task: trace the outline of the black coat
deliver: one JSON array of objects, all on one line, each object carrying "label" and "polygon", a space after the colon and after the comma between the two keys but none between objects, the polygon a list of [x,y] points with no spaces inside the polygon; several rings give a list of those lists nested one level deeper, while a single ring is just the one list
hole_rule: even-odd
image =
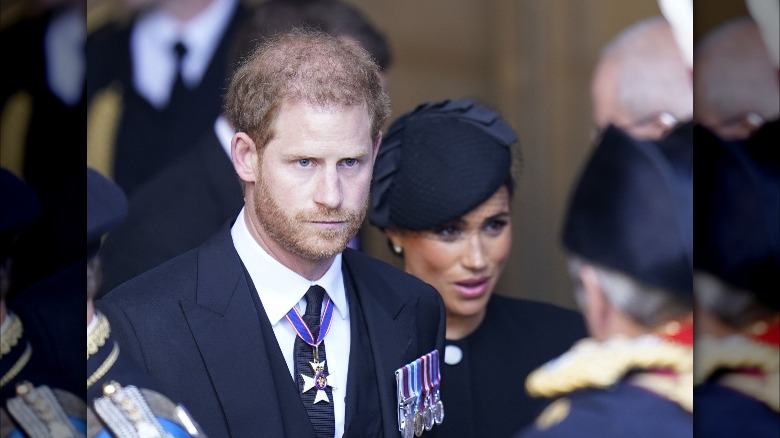
[{"label": "black coat", "polygon": [[460,341],[447,340],[444,344],[458,346],[463,353],[463,359],[456,365],[446,365],[442,359],[442,397],[445,409],[445,418],[440,430],[440,437],[508,437],[532,421],[547,404],[548,400],[533,398],[527,395],[524,385],[525,379],[532,370],[569,349],[574,342],[586,336],[583,320],[578,312],[544,303],[515,299],[493,295],[488,304],[485,319],[475,332]]},{"label": "black coat", "polygon": [[152,268],[203,243],[226,223],[235,218],[243,205],[242,190],[230,160],[212,129],[198,143],[194,149],[167,167],[137,190],[129,201],[128,215],[123,224],[109,234],[101,247],[100,252],[103,268],[103,288],[99,296],[127,280]]},{"label": "black coat", "polygon": [[[206,243],[124,284],[96,302],[98,308],[108,316],[118,339],[161,385],[164,393],[185,405],[210,437],[289,436],[294,437],[314,436],[313,431],[292,379],[272,379],[275,372],[286,366],[261,305],[256,305],[250,280],[232,243],[230,231],[227,227]],[[398,436],[395,370],[442,345],[444,334],[444,310],[442,302],[436,291],[415,278],[348,248],[343,255],[344,282],[352,284],[363,314],[375,372],[383,436]],[[353,379],[362,373],[355,363],[365,363],[351,355],[346,410],[345,436],[364,436],[360,424],[367,412],[359,404],[361,395],[354,392],[360,384]],[[354,326],[351,339],[356,342]]]},{"label": "black coat", "polygon": [[561,420],[548,428],[530,427],[515,438],[592,437],[617,438],[655,438],[659,437],[678,438],[690,438],[694,432],[692,415],[670,400],[651,391],[632,384],[626,380],[622,380],[607,389],[587,389],[575,392],[554,402],[561,406],[560,412]]},{"label": "black coat", "polygon": [[[698,386],[694,392],[695,409],[694,416],[696,426],[694,436],[701,437],[721,437],[748,436],[757,438],[770,437],[777,437],[780,430],[780,414],[761,401],[748,394],[726,386],[718,382],[719,378],[729,374],[727,370]],[[759,377],[755,380],[766,381]]]}]

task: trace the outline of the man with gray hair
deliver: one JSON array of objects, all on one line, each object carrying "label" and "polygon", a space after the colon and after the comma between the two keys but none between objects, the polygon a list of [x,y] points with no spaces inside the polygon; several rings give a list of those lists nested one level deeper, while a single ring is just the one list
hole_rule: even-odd
[{"label": "man with gray hair", "polygon": [[683,183],[675,169],[685,167],[679,160],[689,159],[690,155],[668,152],[692,148],[691,124],[684,124],[658,142],[638,141],[614,125],[607,129],[581,175],[570,202],[563,231],[563,243],[570,256],[570,268],[575,287],[575,295],[582,309],[591,337],[579,342],[568,352],[531,373],[525,383],[530,395],[557,398],[522,436],[680,437],[692,435],[692,394],[692,243],[685,229],[690,221],[690,197],[680,195],[691,186]]},{"label": "man with gray hair", "polygon": [[314,31],[292,31],[265,40],[235,71],[226,94],[224,112],[235,132],[231,142],[232,164],[242,184],[244,204],[235,221],[202,245],[117,287],[96,304],[111,321],[118,339],[162,386],[162,391],[186,405],[210,437],[277,437],[392,436],[399,433],[396,371],[442,347],[444,335],[444,306],[436,290],[413,277],[346,247],[359,228],[367,210],[373,165],[382,136],[381,127],[389,115],[389,99],[381,86],[378,67],[365,50],[354,41]]},{"label": "man with gray hair", "polygon": [[596,127],[600,133],[611,124],[619,127],[638,139],[658,139],[671,130],[678,122],[691,119],[693,110],[693,99],[691,75],[669,23],[663,17],[655,17],[638,22],[626,29],[603,48],[591,82],[592,111]]},{"label": "man with gray hair", "polygon": [[694,60],[696,67],[694,72],[695,120],[725,140],[744,140],[764,124],[780,117],[780,84],[777,67],[773,63],[757,24],[750,17],[742,17],[727,22],[706,35],[696,48]]},{"label": "man with gray hair", "polygon": [[694,289],[697,306],[695,393],[697,429],[701,436],[716,437],[738,436],[769,437],[777,436],[780,407],[780,300],[778,296],[780,264],[780,157],[776,150],[780,136],[780,121],[766,124],[745,142],[724,141],[705,128],[699,127],[696,133],[696,193]]}]

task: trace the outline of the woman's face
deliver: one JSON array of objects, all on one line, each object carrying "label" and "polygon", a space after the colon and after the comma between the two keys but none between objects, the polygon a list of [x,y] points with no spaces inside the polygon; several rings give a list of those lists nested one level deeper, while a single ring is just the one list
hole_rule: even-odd
[{"label": "woman's face", "polygon": [[484,314],[485,308],[508,257],[512,241],[511,231],[510,202],[508,189],[503,186],[480,205],[460,218],[429,231],[415,232],[388,232],[393,244],[402,248],[405,259],[405,268],[407,272],[434,286],[442,296],[446,309],[448,319],[480,317]]}]

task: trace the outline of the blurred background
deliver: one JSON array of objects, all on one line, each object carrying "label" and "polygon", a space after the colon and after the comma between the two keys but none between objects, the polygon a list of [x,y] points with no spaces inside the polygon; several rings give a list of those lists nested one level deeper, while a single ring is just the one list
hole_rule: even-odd
[{"label": "blurred background", "polygon": [[[389,75],[389,92],[392,100],[393,120],[422,102],[461,97],[479,98],[497,108],[519,133],[522,163],[517,172],[518,191],[513,204],[514,233],[512,254],[497,290],[498,294],[551,302],[570,307],[574,305],[559,239],[559,231],[570,189],[590,148],[594,130],[590,107],[589,82],[601,47],[626,27],[639,20],[661,14],[657,0],[422,0],[352,0],[387,37],[391,46],[393,62]],[[744,0],[726,0],[717,2],[694,1],[694,39],[728,18],[746,14]],[[87,28],[91,30],[126,13],[123,0],[87,0]],[[367,224],[361,232],[363,250],[400,268],[402,260],[389,253],[383,234]],[[2,25],[12,21],[17,10],[28,2],[24,0],[2,0]],[[244,0],[248,5],[261,0]]]}]

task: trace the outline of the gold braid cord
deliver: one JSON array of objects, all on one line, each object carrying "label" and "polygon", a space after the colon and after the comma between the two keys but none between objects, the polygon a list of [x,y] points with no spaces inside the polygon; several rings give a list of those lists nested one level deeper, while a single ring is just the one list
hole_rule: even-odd
[{"label": "gold braid cord", "polygon": [[95,316],[98,320],[96,327],[87,334],[87,360],[92,355],[98,352],[99,349],[103,346],[110,335],[110,325],[107,319],[98,313],[95,313]]},{"label": "gold braid cord", "polygon": [[526,388],[529,394],[536,397],[556,397],[584,389],[595,388],[607,388],[617,383],[630,371],[663,369],[673,372],[668,375],[659,375],[652,373],[640,373],[630,381],[635,384],[646,388],[676,403],[689,412],[693,409],[693,350],[683,345],[673,343],[652,335],[647,335],[636,338],[617,337],[601,343],[589,338],[580,341],[565,354],[547,363],[530,374],[526,381]]},{"label": "gold braid cord", "polygon": [[[718,370],[734,370],[734,372],[727,373],[718,379],[717,383],[730,388],[762,402],[776,412],[780,412],[780,393],[778,389],[780,385],[780,351],[776,348],[741,335],[735,335],[720,339],[709,337],[705,337],[696,341],[697,354],[694,368],[695,383],[700,384],[706,381]],[[740,373],[739,370],[752,370],[750,374]]]},{"label": "gold braid cord", "polygon": [[122,86],[113,82],[110,86],[97,92],[87,112],[87,164],[108,177],[113,177],[113,166],[117,133],[123,110],[122,97]]},{"label": "gold braid cord", "polygon": [[27,343],[25,350],[14,365],[0,378],[0,387],[4,386],[13,380],[26,365],[29,361],[32,354],[32,349],[31,344]]},{"label": "gold braid cord", "polygon": [[6,329],[1,331],[0,332],[0,355],[4,356],[8,354],[14,346],[16,346],[23,333],[23,326],[20,319],[14,314],[9,312],[7,315],[8,320]]},{"label": "gold braid cord", "polygon": [[89,388],[102,378],[111,368],[115,363],[119,356],[120,350],[118,344],[114,342],[112,350],[109,355],[106,359],[91,376],[89,376],[86,383],[86,387]]}]

